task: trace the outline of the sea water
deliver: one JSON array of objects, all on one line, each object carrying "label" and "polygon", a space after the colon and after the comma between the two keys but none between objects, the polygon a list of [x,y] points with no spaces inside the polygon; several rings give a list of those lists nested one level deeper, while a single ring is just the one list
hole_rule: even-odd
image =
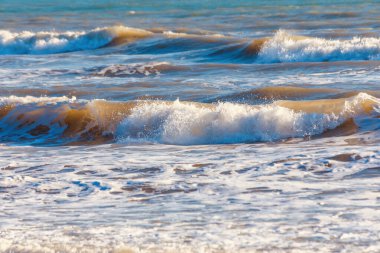
[{"label": "sea water", "polygon": [[380,247],[380,88],[380,4],[376,1],[133,1],[34,1],[2,1],[0,7],[0,252],[380,252]]}]

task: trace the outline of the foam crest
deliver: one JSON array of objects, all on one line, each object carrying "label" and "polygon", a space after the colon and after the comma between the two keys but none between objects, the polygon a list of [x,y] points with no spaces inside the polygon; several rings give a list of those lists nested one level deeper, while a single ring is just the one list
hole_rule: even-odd
[{"label": "foam crest", "polygon": [[110,45],[116,45],[121,43],[128,42],[147,37],[152,33],[144,30],[120,26],[113,27],[97,28],[88,32],[82,31],[68,31],[60,33],[55,31],[51,32],[44,31],[38,32],[34,32],[26,31],[15,33],[5,30],[0,30],[0,54],[45,54],[60,53],[76,51],[96,49],[102,47]]},{"label": "foam crest", "polygon": [[53,104],[63,102],[72,102],[76,101],[76,97],[74,96],[70,98],[66,96],[56,97],[41,97],[27,96],[23,97],[15,96],[11,95],[13,96],[5,97],[0,97],[0,105],[9,104],[19,104],[40,103],[46,103]]},{"label": "foam crest", "polygon": [[138,142],[142,140],[162,143],[187,145],[196,144],[210,144],[277,141],[282,139],[318,135],[329,129],[333,129],[345,122],[351,115],[346,114],[324,113],[315,112],[309,113],[298,111],[275,104],[260,106],[251,106],[240,104],[220,103],[215,106],[202,106],[198,104],[177,101],[171,104],[163,103],[146,103],[136,107],[121,123],[117,130],[116,134],[120,142]]},{"label": "foam crest", "polygon": [[281,30],[276,33],[274,37],[270,39],[264,44],[259,53],[258,58],[258,62],[309,62],[332,61],[357,60],[369,60],[378,59],[380,55],[380,38],[367,38],[355,37],[349,40],[332,40],[319,38],[303,37],[295,36],[285,31]]}]

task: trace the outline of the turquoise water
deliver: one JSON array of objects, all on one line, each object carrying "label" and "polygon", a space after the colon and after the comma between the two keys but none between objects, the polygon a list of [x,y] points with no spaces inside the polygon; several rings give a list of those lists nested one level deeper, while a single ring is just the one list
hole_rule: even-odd
[{"label": "turquoise water", "polygon": [[332,35],[329,30],[345,29],[348,36],[358,34],[362,28],[378,29],[377,21],[378,17],[377,9],[378,5],[377,1],[73,1],[36,1],[32,4],[28,1],[2,1],[0,5],[2,29],[27,30],[31,29],[36,31],[48,29],[63,30],[92,29],[99,26],[107,26],[119,24],[142,28],[164,27],[168,29],[174,29],[180,27],[203,29],[226,33],[231,32],[235,34],[254,36],[265,34],[267,35],[278,29],[287,29],[298,30],[302,33],[317,35]]}]

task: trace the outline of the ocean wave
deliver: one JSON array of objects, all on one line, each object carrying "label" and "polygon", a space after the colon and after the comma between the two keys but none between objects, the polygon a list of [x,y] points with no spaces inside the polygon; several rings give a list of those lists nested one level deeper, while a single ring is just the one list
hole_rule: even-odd
[{"label": "ocean wave", "polygon": [[295,36],[283,30],[279,30],[273,37],[268,39],[261,47],[258,54],[257,62],[265,63],[286,62],[313,62],[336,61],[367,60],[375,60],[380,58],[380,38],[366,38],[356,37],[346,40],[332,40],[320,38],[306,37]]},{"label": "ocean wave", "polygon": [[378,115],[380,100],[365,93],[359,93],[358,95],[348,98],[301,101],[280,100],[266,105],[253,105],[230,103],[220,103],[214,104],[174,101],[144,101],[112,102],[103,100],[81,101],[65,98],[54,98],[50,100],[46,98],[1,98],[2,104],[0,111],[0,142],[26,142],[30,144],[97,144],[117,141],[123,143],[148,142],[183,145],[231,143],[270,142],[286,139],[320,135],[330,130],[335,129],[347,122],[359,115],[374,113]]},{"label": "ocean wave", "polygon": [[334,129],[359,113],[369,113],[373,108],[374,104],[379,104],[378,99],[361,92],[357,96],[346,99],[341,99],[306,101],[279,101],[268,105],[256,106],[228,103],[219,103],[215,105],[188,103],[177,101],[169,104],[158,102],[146,103],[134,108],[129,116],[124,119],[119,126],[116,133],[119,140],[128,142],[139,141],[144,138],[149,141],[170,144],[180,144],[185,145],[202,144],[239,143],[277,141],[283,139],[319,135],[330,129]]},{"label": "ocean wave", "polygon": [[267,37],[250,40],[243,39],[239,40],[230,40],[231,43],[217,48],[206,56],[217,59],[221,61],[230,62],[255,63],[263,64],[268,63],[295,62],[318,62],[335,61],[376,60],[380,59],[380,38],[375,38],[353,37],[352,39],[340,40],[334,40],[321,38],[301,36],[295,35],[290,32],[283,30],[278,30],[273,37]]},{"label": "ocean wave", "polygon": [[60,33],[58,32],[49,32],[45,31],[37,32],[24,31],[24,32],[15,33],[5,30],[0,30],[0,54],[50,54],[95,49],[110,45],[116,45],[121,43],[130,42],[151,36],[151,32],[145,30],[121,26],[115,26],[113,27],[97,28],[87,32],[82,31],[78,32],[70,31]]},{"label": "ocean wave", "polygon": [[375,60],[380,59],[380,38],[370,37],[354,37],[350,39],[340,40],[336,40],[313,37],[300,36],[284,30],[279,30],[271,37],[266,37],[253,39],[243,38],[237,38],[218,34],[210,35],[164,32],[160,33],[160,37],[152,43],[139,45],[138,44],[136,53],[149,53],[156,54],[162,52],[176,52],[194,50],[193,54],[187,57],[193,57],[203,62],[210,62],[216,61],[230,63],[260,63],[303,62],[315,62],[338,61]]}]

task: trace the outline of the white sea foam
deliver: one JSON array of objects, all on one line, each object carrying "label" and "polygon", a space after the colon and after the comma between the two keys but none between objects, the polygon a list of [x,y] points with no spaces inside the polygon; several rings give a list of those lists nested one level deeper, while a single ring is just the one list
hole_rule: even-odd
[{"label": "white sea foam", "polygon": [[267,63],[276,62],[313,62],[328,61],[361,60],[375,60],[380,58],[380,38],[368,38],[354,37],[348,40],[332,40],[319,38],[305,37],[297,37],[283,30],[279,30],[275,35],[275,36],[265,43],[259,54],[258,61]]},{"label": "white sea foam", "polygon": [[[339,246],[345,252],[378,252],[380,235],[378,201],[380,152],[376,145],[347,146],[346,138],[337,138],[327,144],[323,139],[305,142],[300,145],[289,144],[273,145],[262,144],[194,146],[183,147],[163,145],[111,146],[107,145],[72,147],[66,146],[60,147],[0,146],[0,193],[2,197],[0,235],[0,252],[190,252],[254,252],[259,249],[265,252],[287,252],[291,249],[303,249],[295,252],[332,252]],[[357,160],[341,162],[330,158],[342,154],[360,155]],[[372,139],[369,133],[356,137]]]},{"label": "white sea foam", "polygon": [[51,104],[63,102],[72,102],[76,101],[76,97],[74,96],[70,98],[66,96],[56,97],[43,97],[27,96],[23,97],[11,95],[12,96],[6,97],[0,97],[0,105],[7,104],[19,104],[40,103],[47,103]]}]

